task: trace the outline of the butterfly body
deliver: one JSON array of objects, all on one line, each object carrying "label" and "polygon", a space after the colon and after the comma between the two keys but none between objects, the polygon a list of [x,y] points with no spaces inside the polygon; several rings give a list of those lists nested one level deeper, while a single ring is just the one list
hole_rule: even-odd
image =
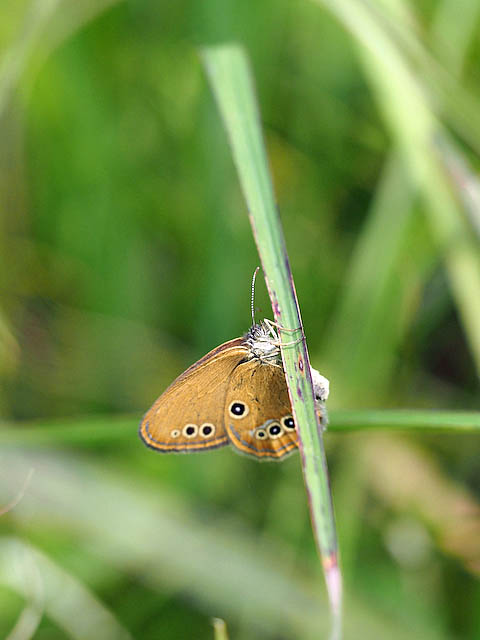
[{"label": "butterfly body", "polygon": [[[145,415],[141,423],[139,432],[142,439],[149,447],[161,452],[194,452],[214,449],[229,444],[237,451],[261,460],[280,460],[295,450],[298,445],[298,438],[291,412],[291,408],[281,358],[278,338],[267,320],[259,324],[254,324],[245,336],[227,342],[212,350],[178,377],[155,402]],[[323,405],[325,392],[315,392]]]}]

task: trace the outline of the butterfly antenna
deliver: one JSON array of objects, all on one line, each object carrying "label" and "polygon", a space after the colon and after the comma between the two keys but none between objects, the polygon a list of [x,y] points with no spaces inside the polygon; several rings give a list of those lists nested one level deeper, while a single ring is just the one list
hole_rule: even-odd
[{"label": "butterfly antenna", "polygon": [[251,308],[252,322],[252,326],[255,325],[255,315],[254,302],[255,288],[255,284],[256,276],[260,268],[261,267],[257,267],[254,272],[252,279],[251,290]]}]

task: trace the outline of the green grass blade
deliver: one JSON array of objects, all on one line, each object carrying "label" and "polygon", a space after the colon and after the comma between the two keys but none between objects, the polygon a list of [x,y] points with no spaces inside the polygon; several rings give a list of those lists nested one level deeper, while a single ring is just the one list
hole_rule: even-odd
[{"label": "green grass blade", "polygon": [[439,157],[437,139],[444,136],[443,129],[425,95],[425,89],[389,33],[365,4],[351,0],[314,0],[319,4],[328,7],[358,42],[360,56],[385,120],[402,154],[412,182],[424,198],[430,226],[439,252],[442,256],[451,289],[477,369],[480,375],[480,277],[480,255],[477,238],[471,234],[470,227],[445,181],[444,169]]},{"label": "green grass blade", "polygon": [[[229,138],[233,155],[249,210],[250,218],[272,305],[275,321],[284,328],[294,330],[302,326],[283,233],[275,204],[271,179],[261,133],[252,80],[245,55],[239,47],[227,45],[207,48],[202,53],[209,77]],[[316,417],[308,354],[304,340],[297,344],[281,350],[293,413],[298,426],[304,478],[310,505],[310,512],[317,545],[322,558],[334,621],[332,637],[339,637],[341,602],[341,579],[338,563],[336,530],[323,441]],[[292,341],[301,332],[281,332],[285,341]]]},{"label": "green grass blade", "polygon": [[214,636],[214,640],[228,640],[228,634],[226,625],[225,621],[219,618],[214,618],[213,620]]},{"label": "green grass blade", "polygon": [[395,430],[407,430],[464,432],[469,433],[480,432],[480,412],[473,412],[418,410],[395,410],[351,410],[347,411],[339,410],[331,413],[332,428],[337,431],[347,431],[368,429]]},{"label": "green grass blade", "polygon": [[[137,444],[137,416],[74,419],[20,424],[4,424],[0,430],[0,447],[42,447],[83,446],[91,448],[115,442],[119,443],[124,442],[129,446]],[[412,430],[466,433],[480,432],[480,412],[469,411],[399,410],[392,409],[382,410],[363,409],[359,410],[337,410],[329,411],[330,422],[328,432],[340,432],[359,431],[373,428],[387,431]]]},{"label": "green grass blade", "polygon": [[[336,406],[358,406],[360,402],[365,406],[376,403],[391,383],[398,345],[413,312],[406,313],[406,298],[412,285],[409,279],[410,272],[401,269],[406,260],[415,266],[415,278],[427,270],[420,265],[429,261],[425,259],[426,248],[423,244],[421,260],[413,241],[418,230],[413,223],[414,213],[414,192],[408,179],[404,165],[398,154],[394,150],[386,163],[368,214],[366,222],[359,236],[347,268],[345,280],[331,321],[322,360],[333,378],[337,380],[335,398]],[[362,319],[352,332],[352,318]],[[375,361],[373,366],[366,366],[374,352]],[[378,344],[382,344],[383,348],[378,350]]]}]

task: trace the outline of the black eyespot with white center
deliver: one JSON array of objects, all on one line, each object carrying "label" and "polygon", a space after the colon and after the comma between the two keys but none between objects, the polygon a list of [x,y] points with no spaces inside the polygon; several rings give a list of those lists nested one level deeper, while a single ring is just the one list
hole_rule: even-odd
[{"label": "black eyespot with white center", "polygon": [[295,423],[292,416],[290,415],[289,415],[282,418],[281,422],[286,431],[295,431]]},{"label": "black eyespot with white center", "polygon": [[198,426],[194,424],[189,424],[185,425],[182,431],[183,435],[188,438],[192,438],[196,436],[198,432]]},{"label": "black eyespot with white center", "polygon": [[204,438],[208,438],[213,436],[215,432],[215,427],[213,424],[209,423],[204,423],[200,428],[200,436]]},{"label": "black eyespot with white center", "polygon": [[244,418],[248,414],[249,410],[248,406],[244,402],[238,401],[233,401],[229,406],[229,414],[232,418],[239,419]]},{"label": "black eyespot with white center", "polygon": [[283,434],[283,429],[280,424],[281,423],[275,422],[268,426],[268,434],[270,438],[275,439],[279,437]]},{"label": "black eyespot with white center", "polygon": [[268,438],[266,431],[263,429],[258,429],[255,434],[255,437],[260,440],[264,440]]}]

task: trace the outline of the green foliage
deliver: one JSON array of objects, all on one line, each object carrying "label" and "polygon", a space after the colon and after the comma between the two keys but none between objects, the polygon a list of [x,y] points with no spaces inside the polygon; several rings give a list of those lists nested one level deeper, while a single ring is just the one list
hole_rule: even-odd
[{"label": "green foliage", "polygon": [[[198,46],[237,38],[251,56],[274,183],[313,365],[331,380],[331,429],[325,436],[346,582],[345,638],[477,638],[479,625],[480,534],[478,412],[480,356],[478,155],[480,151],[478,1],[439,0],[423,3],[374,1],[154,3],[48,1],[4,3],[0,9],[0,344],[1,410],[0,507],[21,498],[0,520],[0,637],[43,638],[214,638],[213,617],[225,619],[229,638],[321,638],[328,626],[328,613],[310,527],[298,456],[280,465],[258,464],[226,450],[195,456],[161,456],[142,447],[135,434],[137,418],[186,366],[222,341],[243,333],[249,326],[249,283],[258,259],[226,139],[199,60]],[[268,297],[258,286],[259,316],[271,317]],[[404,433],[413,426],[429,433]]]}]

